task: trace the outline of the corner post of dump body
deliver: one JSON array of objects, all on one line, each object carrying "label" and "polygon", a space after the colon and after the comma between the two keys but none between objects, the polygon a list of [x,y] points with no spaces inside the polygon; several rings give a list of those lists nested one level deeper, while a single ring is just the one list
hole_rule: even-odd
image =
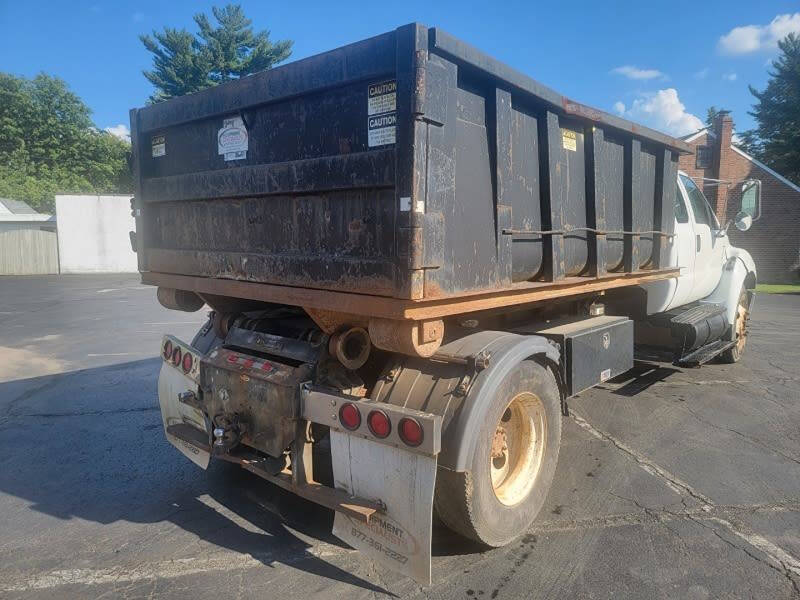
[{"label": "corner post of dump body", "polygon": [[[558,115],[550,111],[545,111],[543,125],[540,129],[540,146],[543,155],[540,162],[541,178],[542,223],[545,230],[558,231],[563,230],[563,207],[567,190],[566,175],[564,165],[561,134]],[[564,239],[562,234],[554,233],[544,237],[544,249],[545,279],[551,281],[564,280],[566,269],[564,251]]]},{"label": "corner post of dump body", "polygon": [[602,179],[604,175],[600,168],[604,141],[604,135],[603,130],[591,125],[586,125],[584,134],[586,157],[586,192],[588,216],[588,224],[597,231],[590,234],[589,239],[593,241],[589,247],[590,276],[601,277],[607,275],[607,234],[597,232],[606,230],[606,201]]},{"label": "corner post of dump body", "polygon": [[496,158],[495,207],[495,230],[497,249],[497,268],[496,281],[497,285],[510,285],[512,281],[512,236],[503,234],[504,230],[513,228],[511,199],[507,196],[512,182],[512,151],[512,128],[514,124],[513,119],[511,94],[503,89],[495,88],[495,140],[496,144],[495,153]]},{"label": "corner post of dump body", "polygon": [[656,235],[657,250],[654,254],[656,261],[656,268],[665,268],[669,266],[669,250],[672,239],[668,236],[674,233],[674,212],[676,188],[675,182],[677,175],[677,162],[673,159],[674,153],[669,149],[663,149],[663,151],[657,154],[655,186],[655,213],[654,217],[655,229],[662,231],[664,235]]},{"label": "corner post of dump body", "polygon": [[418,78],[418,120],[426,136],[424,147],[427,160],[426,170],[427,180],[421,182],[424,186],[425,209],[421,223],[424,248],[424,263],[420,266],[424,271],[425,298],[432,298],[453,290],[452,271],[442,267],[449,262],[446,258],[446,215],[450,214],[457,201],[456,194],[455,165],[456,161],[458,65],[447,57],[438,55],[433,49],[434,29],[429,31],[431,49],[424,52],[426,59],[423,64],[418,65],[418,72],[423,76]]},{"label": "corner post of dump body", "polygon": [[131,168],[134,185],[134,199],[133,206],[135,222],[136,236],[136,248],[138,267],[139,272],[148,271],[146,256],[145,246],[146,235],[145,228],[144,209],[145,204],[142,195],[140,172],[141,166],[139,140],[139,113],[138,109],[132,109],[129,111],[130,119],[131,159]]},{"label": "corner post of dump body", "polygon": [[424,142],[426,124],[417,118],[417,111],[421,110],[418,93],[420,81],[424,82],[424,74],[418,71],[425,66],[419,64],[427,50],[427,28],[416,22],[396,29],[396,78],[395,203],[398,236],[396,241],[397,263],[396,277],[401,281],[402,296],[409,299],[421,299],[424,294],[424,253],[423,234],[427,156],[427,146]]},{"label": "corner post of dump body", "polygon": [[641,201],[640,194],[641,187],[640,183],[641,177],[641,142],[637,139],[630,139],[625,142],[624,151],[623,223],[625,232],[633,232],[624,234],[624,248],[623,263],[625,272],[634,272],[638,270],[640,265],[639,246],[639,236],[635,232],[641,226],[634,220],[634,204]]}]

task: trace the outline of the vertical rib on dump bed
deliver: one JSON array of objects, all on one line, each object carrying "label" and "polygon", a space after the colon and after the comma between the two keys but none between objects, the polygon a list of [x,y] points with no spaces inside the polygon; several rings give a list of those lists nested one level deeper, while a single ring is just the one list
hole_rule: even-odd
[{"label": "vertical rib on dump bed", "polygon": [[131,111],[139,270],[414,299],[433,299],[508,288],[523,280],[558,282],[568,276],[592,277],[665,268],[674,218],[677,153],[689,150],[682,142],[569,100],[437,29],[411,24],[382,35],[181,98]]}]

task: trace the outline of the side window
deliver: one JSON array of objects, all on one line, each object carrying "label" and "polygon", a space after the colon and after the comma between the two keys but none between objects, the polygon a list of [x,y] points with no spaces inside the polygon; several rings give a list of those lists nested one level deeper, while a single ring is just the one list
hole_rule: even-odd
[{"label": "side window", "polygon": [[694,214],[695,222],[699,224],[703,224],[711,226],[712,222],[707,202],[701,190],[695,184],[691,178],[681,175],[681,180],[686,190]]},{"label": "side window", "polygon": [[678,223],[689,223],[688,214],[684,200],[682,194],[680,187],[676,184],[675,212],[675,216]]}]

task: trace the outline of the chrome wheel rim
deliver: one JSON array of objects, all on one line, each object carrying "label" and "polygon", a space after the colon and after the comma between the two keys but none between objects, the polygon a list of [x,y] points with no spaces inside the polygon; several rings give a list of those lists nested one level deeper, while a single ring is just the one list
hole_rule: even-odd
[{"label": "chrome wheel rim", "polygon": [[523,392],[514,397],[507,406],[496,426],[489,457],[492,486],[496,497],[503,504],[510,506],[518,504],[528,496],[535,483],[543,462],[547,433],[547,422],[543,403],[539,397],[529,392]]}]

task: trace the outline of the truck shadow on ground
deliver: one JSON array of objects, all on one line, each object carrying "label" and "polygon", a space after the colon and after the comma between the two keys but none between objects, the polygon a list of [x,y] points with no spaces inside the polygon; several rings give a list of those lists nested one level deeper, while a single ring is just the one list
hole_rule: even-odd
[{"label": "truck shadow on ground", "polygon": [[[378,592],[389,592],[317,556],[316,541],[329,543],[330,554],[346,554],[348,547],[331,534],[332,512],[285,492],[232,464],[213,462],[206,474],[171,447],[163,435],[155,385],[161,359],[149,359],[110,366],[0,383],[0,492],[26,500],[32,510],[66,520],[77,518],[102,524],[119,522],[172,524],[213,545],[250,556],[269,567],[282,563],[306,572]],[[138,534],[133,527],[130,541],[134,543]]]},{"label": "truck shadow on ground", "polygon": [[[612,393],[623,396],[632,397],[637,395],[645,391],[654,385],[664,381],[672,375],[676,373],[681,373],[680,369],[674,368],[663,364],[640,361],[635,361],[633,369],[623,374],[609,380],[608,383],[614,386]],[[603,388],[605,386],[601,385],[597,387]]]}]

